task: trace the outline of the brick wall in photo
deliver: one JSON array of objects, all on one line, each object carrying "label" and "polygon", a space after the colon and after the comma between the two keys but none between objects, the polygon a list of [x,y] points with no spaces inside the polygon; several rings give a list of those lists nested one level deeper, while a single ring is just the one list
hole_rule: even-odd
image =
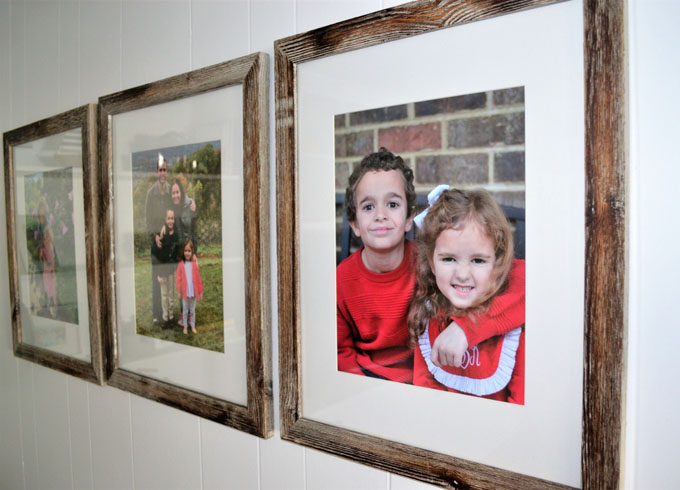
[{"label": "brick wall in photo", "polygon": [[[525,208],[525,142],[524,87],[515,87],[362,111],[335,116],[335,158],[336,194],[344,194],[349,176],[364,156],[383,147],[402,157],[414,171],[416,192],[420,195],[425,195],[438,184],[447,184],[460,189],[485,188],[493,195],[499,204]],[[344,213],[341,205],[336,209],[339,225]]]}]

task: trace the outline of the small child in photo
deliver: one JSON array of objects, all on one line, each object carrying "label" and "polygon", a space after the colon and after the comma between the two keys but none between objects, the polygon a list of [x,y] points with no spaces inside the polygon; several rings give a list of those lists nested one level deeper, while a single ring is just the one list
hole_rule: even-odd
[{"label": "small child in photo", "polygon": [[176,233],[174,211],[171,209],[166,209],[164,225],[165,232],[160,239],[160,247],[154,242],[152,246],[152,252],[158,260],[157,274],[156,278],[160,286],[161,298],[162,314],[164,325],[167,328],[174,319],[174,301],[175,295],[173,286],[174,280],[175,270],[177,266],[178,233]]},{"label": "small child in photo", "polygon": [[413,172],[402,159],[382,147],[378,152],[367,155],[355,169],[349,179],[345,201],[347,216],[352,230],[363,241],[363,246],[338,265],[336,273],[337,301],[337,354],[338,370],[361,375],[407,383],[412,383],[413,353],[406,321],[415,279],[412,242],[405,240],[405,235],[412,227],[416,196],[413,184]]},{"label": "small child in photo", "polygon": [[182,318],[183,332],[186,336],[188,327],[190,325],[192,333],[197,333],[195,326],[195,311],[196,301],[202,299],[203,293],[203,288],[194,245],[190,238],[186,238],[183,242],[181,248],[181,259],[177,267],[176,280],[177,290],[182,302]]},{"label": "small child in photo", "polygon": [[[489,193],[483,190],[466,191],[444,188],[431,201],[418,236],[416,284],[408,320],[409,329],[417,345],[414,361],[414,384],[524,405],[525,279],[525,262],[514,258],[513,235],[505,215]],[[462,327],[467,335],[465,352],[457,366],[436,365],[430,357],[433,344],[451,322]]]},{"label": "small child in photo", "polygon": [[51,224],[51,220],[53,216],[48,207],[47,201],[45,196],[41,196],[36,210],[34,214],[37,216],[37,228],[34,233],[34,239],[37,245],[39,262],[34,269],[42,275],[42,291],[39,287],[36,291],[37,293],[38,304],[36,310],[40,311],[42,315],[47,315],[52,318],[56,318],[57,307],[56,262],[56,256],[52,237]]}]

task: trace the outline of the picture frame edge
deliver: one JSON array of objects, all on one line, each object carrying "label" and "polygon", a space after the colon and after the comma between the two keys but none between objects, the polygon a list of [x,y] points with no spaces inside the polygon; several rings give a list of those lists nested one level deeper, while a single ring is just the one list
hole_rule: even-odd
[{"label": "picture frame edge", "polygon": [[[270,283],[264,284],[261,277],[255,278],[260,290],[257,318],[260,325],[253,325],[247,310],[246,343],[247,353],[256,346],[261,350],[261,368],[246,359],[248,407],[244,410],[241,405],[120,369],[115,304],[115,254],[112,233],[102,250],[102,276],[106,281],[105,307],[106,325],[106,370],[109,385],[113,386],[266,439],[273,434],[273,397],[271,385],[271,336],[265,333],[271,329],[268,301],[261,297],[268,298]],[[268,78],[260,73],[268,69],[266,53],[256,52],[251,54],[99,97],[99,151],[101,175],[101,209],[109,230],[115,226],[112,155],[112,119],[115,115],[163,103],[187,98],[234,85],[242,84],[244,103],[247,93],[268,94]],[[264,124],[248,124],[257,113],[268,110],[268,100],[258,100],[258,112],[251,113],[243,110],[244,132],[243,144],[244,156],[244,193],[247,187],[247,164],[254,164],[245,157],[252,154],[257,156],[255,163],[258,169],[251,184],[261,190],[268,181],[268,126]],[[222,411],[221,417],[204,410],[182,408],[181,397],[189,397],[193,400],[208,398],[218,401]],[[267,184],[267,193],[258,192],[256,208],[259,214],[269,217]],[[162,387],[163,396],[156,399],[146,395],[140,385],[142,379],[144,385]],[[269,246],[269,227],[258,228],[259,240]],[[258,270],[269,275],[268,256]],[[254,132],[246,136],[245,129],[251,125]],[[245,277],[246,289],[251,278]],[[216,75],[216,80],[203,80]],[[244,205],[244,216],[248,212]],[[255,142],[248,140],[255,137]]]},{"label": "picture frame edge", "polygon": [[[91,118],[95,104],[85,104],[33,122],[8,131],[3,134],[3,139],[5,166],[5,200],[7,221],[8,267],[10,290],[10,303],[14,356],[74,376],[101,386],[105,383],[102,368],[102,357],[100,345],[101,325],[98,319],[97,307],[98,299],[97,294],[91,294],[88,286],[88,311],[90,350],[90,362],[81,360],[43,348],[24,343],[20,316],[18,274],[18,260],[16,248],[16,194],[14,186],[15,164],[12,149],[17,146],[81,127],[81,141],[83,180],[83,203],[85,215],[89,204],[96,209],[96,201],[88,200],[88,194],[92,197],[91,179],[84,177],[96,170],[96,159],[90,149],[97,132],[96,123]],[[86,256],[91,259],[93,255],[93,240],[89,237],[87,219],[84,232]]]},{"label": "picture frame edge", "polygon": [[[309,433],[299,431],[298,427],[310,428],[301,414],[299,295],[299,266],[296,210],[297,172],[297,119],[296,64],[335,54],[378,44],[383,41],[378,33],[373,42],[316,56],[297,46],[313,33],[315,39],[323,39],[325,30],[336,30],[362,19],[438,2],[418,1],[383,10],[275,41],[275,94],[277,193],[277,235],[280,405],[280,426],[282,439],[324,450]],[[621,386],[624,366],[621,354],[623,347],[624,323],[625,260],[618,263],[607,262],[604,275],[595,283],[586,281],[584,316],[584,376],[582,426],[581,476],[583,488],[620,485],[622,476],[621,444],[623,432]],[[586,273],[589,278],[594,272],[588,268],[605,254],[604,245],[612,237],[616,244],[614,256],[618,259],[625,256],[625,225],[625,172],[626,162],[624,137],[626,120],[620,108],[625,106],[624,64],[622,58],[624,41],[623,0],[616,0],[612,15],[608,11],[610,5],[602,0],[583,0],[584,28],[584,62],[587,73],[595,43],[610,41],[616,45],[614,55],[600,66],[590,85],[585,80],[586,99],[597,105],[605,102],[596,90],[598,85],[613,69],[615,95],[603,109],[615,109],[607,121],[596,120],[586,104],[586,146],[597,156],[599,151],[589,129],[594,125],[620,146],[604,156],[606,168],[614,173],[602,172],[595,180],[587,179],[592,188],[587,193],[587,231],[601,208],[611,219],[606,229],[589,234],[586,252]],[[597,376],[595,353],[611,344],[614,352],[604,360],[613,374],[603,379]],[[604,288],[614,296],[615,307],[607,311],[604,297],[596,287]],[[564,0],[534,2],[535,8],[558,3]],[[406,466],[391,470],[409,477]],[[591,175],[594,166],[586,160],[587,174]],[[611,188],[610,175],[616,175],[619,180]],[[587,38],[589,33],[597,38],[589,46]],[[452,485],[451,481],[439,480],[439,485]],[[612,284],[602,284],[611,278],[619,278]],[[600,299],[589,307],[588,302],[592,298]],[[610,29],[606,36],[598,36],[606,28]],[[612,190],[610,195],[602,193],[603,188]],[[374,466],[371,462],[363,459],[362,463]]]}]

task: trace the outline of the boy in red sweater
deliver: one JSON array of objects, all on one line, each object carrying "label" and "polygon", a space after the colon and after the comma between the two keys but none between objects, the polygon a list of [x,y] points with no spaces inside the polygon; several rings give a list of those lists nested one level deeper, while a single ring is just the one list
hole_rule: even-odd
[{"label": "boy in red sweater", "polygon": [[[382,147],[378,152],[370,154],[363,159],[350,176],[345,199],[347,217],[354,233],[362,239],[364,246],[338,265],[336,273],[338,370],[355,374],[408,383],[413,382],[413,346],[407,324],[409,307],[415,283],[415,252],[413,244],[405,239],[405,234],[412,228],[416,195],[413,183],[413,173],[403,160]],[[432,349],[431,359],[436,365],[460,366],[468,346],[468,339],[479,342],[497,334],[498,324],[495,320],[476,324],[466,324],[459,326],[453,323],[441,333]]]},{"label": "boy in red sweater", "polygon": [[405,235],[412,227],[416,196],[413,184],[413,171],[405,165],[402,158],[391,153],[385,148],[366,156],[350,176],[345,202],[348,219],[354,233],[362,239],[363,246],[340,264],[336,274],[337,304],[338,370],[395,381],[411,383],[413,376],[413,354],[406,319],[415,279],[412,244],[405,240]]}]

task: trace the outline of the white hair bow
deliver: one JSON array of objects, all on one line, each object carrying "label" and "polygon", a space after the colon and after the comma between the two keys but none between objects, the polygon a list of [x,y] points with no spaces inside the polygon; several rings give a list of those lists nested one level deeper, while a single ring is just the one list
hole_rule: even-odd
[{"label": "white hair bow", "polygon": [[424,220],[428,213],[429,209],[439,198],[443,192],[450,189],[450,186],[443,184],[437,186],[429,193],[427,197],[428,201],[428,207],[423,211],[414,217],[414,221],[418,228],[422,228]]}]

